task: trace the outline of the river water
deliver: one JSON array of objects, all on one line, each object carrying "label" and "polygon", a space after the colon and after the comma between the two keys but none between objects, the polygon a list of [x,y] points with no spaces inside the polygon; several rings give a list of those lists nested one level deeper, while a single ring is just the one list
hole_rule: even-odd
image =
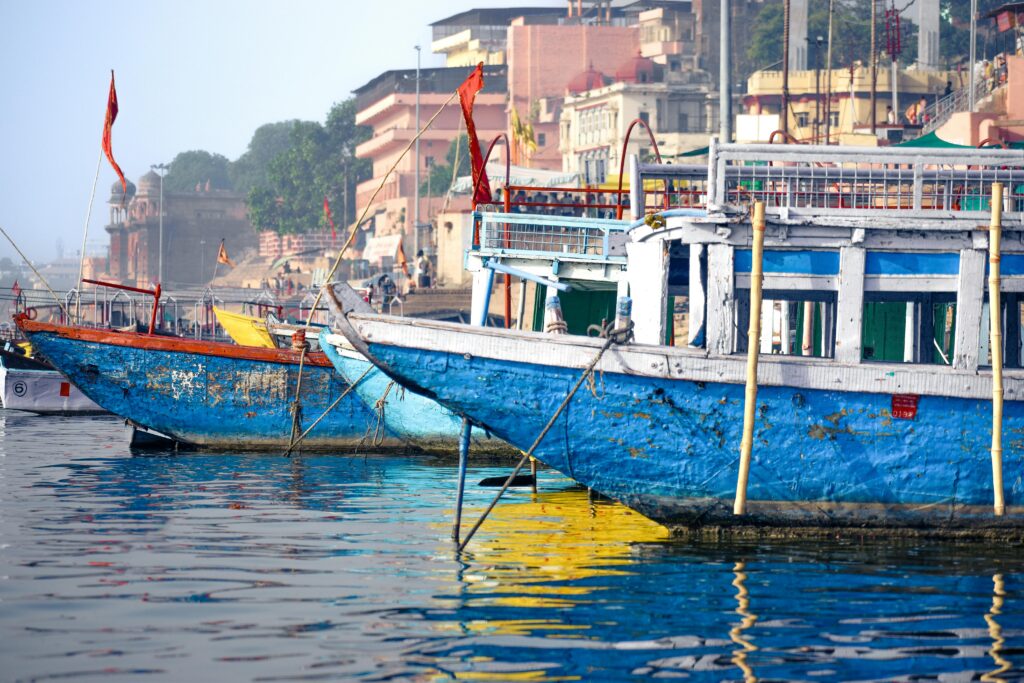
[{"label": "river water", "polygon": [[[0,680],[262,681],[297,680],[390,681],[546,681],[684,678],[691,680],[985,680],[1024,680],[1024,551],[1019,547],[880,542],[702,542],[670,540],[662,528],[611,502],[592,499],[555,473],[541,471],[540,494],[512,491],[461,557],[454,553],[450,537],[455,481],[455,464],[412,457],[279,456],[251,454],[133,455],[127,447],[128,434],[114,418],[47,418],[0,412]],[[471,466],[465,518],[471,523],[495,491],[474,484],[509,469]]]}]

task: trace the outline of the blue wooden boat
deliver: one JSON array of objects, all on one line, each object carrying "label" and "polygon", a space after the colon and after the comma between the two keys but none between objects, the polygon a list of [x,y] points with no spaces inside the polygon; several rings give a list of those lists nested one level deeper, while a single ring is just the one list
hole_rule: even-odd
[{"label": "blue wooden boat", "polygon": [[[483,319],[495,270],[536,281],[550,302],[566,284],[632,298],[635,341],[615,344],[599,359],[593,384],[578,391],[535,452],[540,460],[584,484],[670,526],[867,527],[945,533],[1021,533],[1024,523],[1024,241],[1024,154],[1010,151],[901,149],[712,144],[706,168],[631,163],[631,223],[489,213],[478,215],[479,237],[466,259],[474,278],[474,320]],[[585,336],[493,329],[351,312],[338,326],[357,350],[401,384],[435,400],[523,450],[528,448],[605,342]],[[1001,263],[1002,278],[993,281],[1004,293],[994,328],[1002,327],[1002,392],[993,389],[987,262]],[[758,388],[753,408],[753,445],[745,510],[740,507],[740,457],[748,370],[753,367]],[[754,266],[754,230],[747,205],[755,199],[767,205],[763,276]],[[1004,183],[1002,248],[977,226],[989,221],[994,182]],[[1002,450],[992,452],[995,394],[1002,406]],[[688,302],[688,323],[681,328],[674,321],[672,300]],[[679,195],[702,200],[702,207],[671,208]],[[760,319],[751,314],[761,284],[764,292]]]},{"label": "blue wooden boat", "polygon": [[[206,448],[239,450],[287,448],[292,432],[291,407],[299,374],[299,355],[291,350],[241,347],[231,344],[36,322],[22,317],[16,321],[38,351],[98,405],[136,425],[182,443]],[[375,417],[352,391],[310,432],[300,447],[304,450],[351,450],[363,444],[367,432],[373,430]],[[349,387],[322,353],[308,353],[304,364],[300,397],[302,429],[309,426]],[[379,431],[376,447],[405,449],[405,443],[385,430]]]},{"label": "blue wooden boat", "polygon": [[[321,348],[346,383],[355,383],[354,390],[367,407],[380,413],[382,422],[390,432],[402,439],[411,447],[430,453],[451,455],[458,452],[463,418],[436,402],[406,389],[376,368],[350,345],[344,337],[324,330],[319,338]],[[476,426],[471,429],[471,448],[475,454],[501,455],[516,455],[518,450]]]}]

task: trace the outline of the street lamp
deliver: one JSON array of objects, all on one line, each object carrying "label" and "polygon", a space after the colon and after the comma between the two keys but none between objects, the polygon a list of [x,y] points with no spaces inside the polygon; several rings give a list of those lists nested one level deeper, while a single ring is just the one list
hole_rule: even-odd
[{"label": "street lamp", "polygon": [[170,167],[168,164],[159,164],[151,165],[151,169],[159,175],[160,179],[159,213],[158,262],[158,283],[163,284],[163,218],[164,214],[163,205],[163,180]]},{"label": "street lamp", "polygon": [[414,199],[413,232],[413,254],[418,253],[419,243],[420,203],[419,199],[420,185],[420,143],[418,135],[420,126],[420,77],[421,47],[417,45],[413,47],[417,53],[415,107],[415,134],[417,135],[415,143],[415,176]]},{"label": "street lamp", "polygon": [[816,49],[815,56],[815,104],[816,102],[815,113],[814,138],[815,144],[819,143],[820,128],[821,124],[821,105],[820,82],[821,58],[821,49],[825,39],[820,35],[815,38]]}]

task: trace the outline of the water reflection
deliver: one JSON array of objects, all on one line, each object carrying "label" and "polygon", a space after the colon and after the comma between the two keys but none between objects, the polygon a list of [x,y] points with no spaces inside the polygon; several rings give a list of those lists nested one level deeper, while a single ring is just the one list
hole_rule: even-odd
[{"label": "water reflection", "polygon": [[[0,648],[6,676],[15,679],[145,677],[241,680],[615,680],[680,677],[698,681],[824,679],[1020,680],[1024,634],[1020,548],[889,542],[678,542],[650,521],[542,471],[540,493],[511,492],[462,556],[455,555],[450,539],[455,467],[417,458],[201,454],[131,458],[115,421],[36,422],[1,416],[0,501]],[[467,521],[488,503],[494,489],[467,489]],[[470,471],[469,482],[506,471],[479,466]]]}]

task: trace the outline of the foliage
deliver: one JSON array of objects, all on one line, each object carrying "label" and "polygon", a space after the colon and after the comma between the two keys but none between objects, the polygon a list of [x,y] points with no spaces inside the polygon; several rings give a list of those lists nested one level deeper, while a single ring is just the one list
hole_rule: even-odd
[{"label": "foliage", "polygon": [[291,132],[299,123],[298,119],[262,125],[254,133],[246,151],[230,166],[230,176],[233,186],[237,191],[246,193],[258,186],[267,186],[269,166],[277,157],[289,149],[291,141]]},{"label": "foliage", "polygon": [[222,155],[199,150],[180,152],[170,164],[170,168],[164,179],[164,190],[170,192],[193,192],[198,184],[204,188],[209,181],[211,189],[232,189],[229,173],[230,161]]},{"label": "foliage", "polygon": [[430,194],[436,196],[444,194],[451,185],[453,176],[452,168],[456,163],[456,156],[458,164],[454,177],[467,176],[471,174],[471,161],[468,148],[468,136],[464,134],[451,143],[445,157],[446,164],[434,164],[430,169],[428,179],[421,182],[420,192],[425,195]]},{"label": "foliage", "polygon": [[267,167],[265,181],[250,188],[247,201],[250,219],[256,228],[273,230],[282,233],[301,233],[327,228],[323,208],[324,197],[330,201],[336,226],[343,229],[355,219],[355,188],[360,181],[370,177],[370,162],[355,158],[355,147],[370,136],[369,129],[355,125],[355,100],[350,99],[333,106],[324,124],[313,122],[294,122],[289,132],[288,147],[274,157]]}]

